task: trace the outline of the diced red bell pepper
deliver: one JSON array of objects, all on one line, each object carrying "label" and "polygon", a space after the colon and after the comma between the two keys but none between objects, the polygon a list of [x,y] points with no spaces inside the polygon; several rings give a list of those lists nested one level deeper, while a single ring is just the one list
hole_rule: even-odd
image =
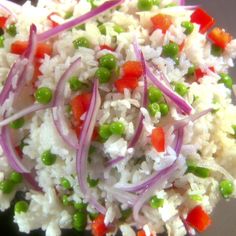
[{"label": "diced red bell pepper", "polygon": [[184,48],[185,44],[185,39],[179,46],[179,52],[182,52]]},{"label": "diced red bell pepper", "polygon": [[137,232],[137,236],[146,236],[146,234],[144,230],[140,230]]},{"label": "diced red bell pepper", "polygon": [[191,18],[191,22],[194,23],[199,24],[200,26],[200,33],[204,34],[206,32],[215,24],[215,21],[213,17],[212,17],[206,12],[202,9],[200,8],[198,8],[192,13]]},{"label": "diced red bell pepper", "polygon": [[152,130],[151,138],[151,142],[153,146],[156,150],[156,151],[160,152],[164,152],[165,150],[165,133],[163,128],[161,127],[157,127]]},{"label": "diced red bell pepper", "polygon": [[101,214],[99,214],[97,218],[96,217],[94,221],[93,221],[91,226],[92,230],[92,235],[95,236],[105,236],[108,231],[108,227],[106,226],[104,222],[105,216]]},{"label": "diced red bell pepper", "polygon": [[109,46],[105,44],[101,45],[100,46],[100,50],[104,50],[104,49],[112,51],[115,51],[115,49],[110,46]]},{"label": "diced red bell pepper", "polygon": [[5,28],[7,20],[8,20],[8,17],[5,17],[1,16],[0,19],[0,28]]},{"label": "diced red bell pepper", "polygon": [[166,32],[172,24],[173,22],[172,17],[170,15],[162,14],[158,14],[154,16],[151,19],[154,29],[154,30],[159,29],[161,29],[163,33],[167,33]]},{"label": "diced red bell pepper", "polygon": [[138,79],[137,77],[127,76],[123,76],[122,78],[115,81],[115,86],[118,92],[123,93],[125,88],[127,89],[134,90],[138,85]]},{"label": "diced red bell pepper", "polygon": [[[52,54],[52,46],[50,44],[42,43],[38,43],[35,56],[37,58],[44,58],[45,54],[49,55],[50,57]],[[19,55],[23,54],[28,46],[28,42],[24,41],[20,41],[18,40],[13,43],[12,42],[11,49],[11,53],[17,54]]]},{"label": "diced red bell pepper", "polygon": [[233,38],[229,33],[225,32],[226,31],[220,28],[216,27],[208,34],[208,37],[215,45],[224,49],[225,49],[225,48],[232,39]]},{"label": "diced red bell pepper", "polygon": [[[203,71],[199,68],[198,68],[196,69],[195,70],[195,76],[197,81],[206,75],[207,75],[207,73]],[[215,71],[214,67],[209,67],[210,70],[214,72],[215,72]]]},{"label": "diced red bell pepper", "polygon": [[212,221],[209,215],[205,212],[201,206],[197,206],[191,210],[188,214],[186,221],[188,224],[199,232],[203,232],[209,227],[212,222]]},{"label": "diced red bell pepper", "polygon": [[77,124],[80,125],[81,125],[81,119],[80,119],[83,114],[88,110],[90,104],[91,98],[91,93],[83,93],[85,94],[81,94],[73,98],[70,103],[72,110],[73,117]]},{"label": "diced red bell pepper", "polygon": [[58,13],[54,12],[50,14],[49,14],[47,18],[51,23],[51,24],[53,28],[59,25],[60,25],[55,19],[56,17],[60,17],[60,15]]},{"label": "diced red bell pepper", "polygon": [[123,72],[125,76],[130,76],[137,77],[137,78],[141,76],[142,76],[143,72],[143,70],[141,62],[137,61],[129,61],[125,62],[122,66]]}]

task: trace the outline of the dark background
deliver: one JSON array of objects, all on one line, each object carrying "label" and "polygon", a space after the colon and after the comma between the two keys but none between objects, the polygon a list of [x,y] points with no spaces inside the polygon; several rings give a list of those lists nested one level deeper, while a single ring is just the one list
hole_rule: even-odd
[{"label": "dark background", "polygon": [[[236,38],[236,17],[235,13],[236,5],[236,0],[186,0],[187,4],[201,5],[208,11],[210,15],[214,16],[217,21],[217,25],[223,27],[231,33]],[[213,214],[213,226],[202,235],[209,236],[232,236],[236,235],[236,224],[235,220],[236,214],[236,200],[232,200],[229,202],[222,200],[218,206],[215,210]],[[13,210],[12,208],[4,213],[0,213],[0,235],[13,236],[25,236],[28,234],[19,233],[17,225],[12,223],[13,221]],[[65,236],[89,236],[89,233],[80,233],[73,230],[64,230],[62,235]],[[31,236],[41,236],[45,235],[44,232],[39,231],[35,231],[30,233]],[[14,1],[20,4],[26,1],[23,0],[16,0]],[[236,70],[235,68],[232,69],[232,73],[236,78]],[[32,0],[32,2],[36,3],[36,0]]]}]

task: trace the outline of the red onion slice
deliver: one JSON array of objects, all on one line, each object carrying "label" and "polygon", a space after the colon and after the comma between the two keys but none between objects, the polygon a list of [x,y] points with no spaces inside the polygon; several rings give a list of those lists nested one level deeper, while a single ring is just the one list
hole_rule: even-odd
[{"label": "red onion slice", "polygon": [[140,222],[140,218],[139,213],[141,209],[145,202],[149,200],[156,190],[157,191],[163,189],[164,186],[167,181],[172,177],[173,177],[176,172],[180,169],[184,167],[185,163],[185,162],[184,158],[180,157],[176,159],[176,160],[172,165],[163,170],[162,174],[159,178],[159,179],[154,182],[141,194],[139,196],[133,207],[133,217],[136,222]]},{"label": "red onion slice", "polygon": [[87,164],[88,154],[92,136],[93,131],[95,126],[97,114],[98,114],[99,108],[101,104],[101,100],[100,95],[98,89],[98,80],[95,80],[93,88],[93,91],[91,100],[89,108],[86,114],[85,120],[82,129],[77,152],[76,161],[76,168],[80,189],[84,196],[95,209],[101,213],[104,214],[106,213],[106,209],[99,203],[97,201],[91,194],[88,187],[87,182]]},{"label": "red onion slice", "polygon": [[53,37],[66,30],[68,30],[76,26],[84,23],[90,19],[95,17],[114,7],[119,5],[125,1],[123,0],[111,0],[113,1],[108,1],[104,3],[98,7],[83,15],[79,17],[69,21],[61,25],[54,27],[54,28],[42,33],[38,34],[38,40],[40,41],[44,41],[49,39],[52,37]]},{"label": "red onion slice", "polygon": [[123,191],[132,192],[136,192],[143,191],[148,188],[160,179],[166,172],[166,170],[172,166],[176,160],[177,159],[175,159],[172,164],[168,167],[160,171],[155,171],[152,175],[138,183],[130,184],[120,184],[120,183],[115,185],[115,187]]},{"label": "red onion slice", "polygon": [[0,127],[7,125],[13,121],[14,121],[22,117],[30,114],[31,113],[48,108],[49,108],[53,105],[48,104],[50,105],[36,104],[34,104],[18,112],[13,115],[8,117],[1,121],[0,122]]},{"label": "red onion slice", "polygon": [[180,154],[183,143],[184,135],[184,127],[181,127],[175,131],[176,133],[176,144],[174,148],[175,151],[177,156],[179,156],[179,154]]},{"label": "red onion slice", "polygon": [[174,125],[175,130],[177,130],[182,127],[185,127],[190,121],[194,122],[198,119],[206,115],[211,112],[212,112],[213,109],[211,108],[204,110],[200,112],[193,114],[187,117],[180,120],[176,120],[171,124],[169,125]]},{"label": "red onion slice", "polygon": [[53,120],[56,128],[59,134],[64,141],[71,147],[77,149],[78,147],[78,143],[77,138],[74,131],[70,129],[67,123],[64,110],[65,101],[64,94],[65,87],[68,80],[73,74],[81,63],[81,59],[79,57],[78,59],[74,61],[71,65],[65,72],[62,76],[57,85],[54,96],[53,106],[55,106],[53,109]]},{"label": "red onion slice", "polygon": [[[26,82],[27,75],[28,69],[27,71],[28,64],[23,66],[22,64],[18,63],[26,55],[27,58],[29,62],[34,59],[33,58],[34,53],[35,54],[37,42],[36,37],[36,28],[33,24],[30,29],[29,44],[27,49],[23,56],[20,57],[16,63],[15,63],[10,71],[9,75],[8,75],[6,83],[1,94],[1,101],[0,105],[3,105],[4,102],[8,97],[11,92],[16,93],[19,89],[19,83],[21,84],[25,82]],[[20,160],[15,150],[11,137],[9,127],[5,126],[1,129],[0,140],[0,144],[6,157],[7,157],[9,163],[12,168],[18,172],[23,173],[28,173],[30,172],[27,167],[25,167],[23,163]],[[17,85],[14,89],[13,85],[14,73],[15,72],[19,74],[19,78],[17,82]],[[7,113],[3,111],[3,118],[5,118],[5,113]],[[14,101],[14,96],[13,99]]]},{"label": "red onion slice", "polygon": [[11,168],[20,173],[27,173],[31,172],[29,170],[22,162],[19,158],[17,153],[16,152],[14,147],[13,147],[11,138],[10,131],[8,127],[3,127],[1,131],[0,140],[0,144],[4,153],[7,158],[8,162],[11,167]]},{"label": "red onion slice", "polygon": [[[150,66],[146,66],[147,75],[148,77],[156,87],[157,87],[168,97],[174,102],[176,106],[180,108],[184,113],[189,114],[191,113],[192,109],[191,105],[186,101],[179,95],[163,83],[155,76],[149,67]],[[163,78],[164,74],[158,72],[158,76]],[[165,80],[164,78],[163,80]]]}]

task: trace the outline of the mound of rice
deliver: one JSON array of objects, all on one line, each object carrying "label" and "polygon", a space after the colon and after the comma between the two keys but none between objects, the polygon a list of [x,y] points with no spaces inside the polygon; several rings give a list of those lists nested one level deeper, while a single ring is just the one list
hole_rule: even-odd
[{"label": "mound of rice", "polygon": [[[105,139],[98,138],[88,143],[91,148],[86,161],[85,179],[88,179],[87,187],[89,194],[84,193],[78,181],[78,151],[66,143],[59,133],[55,125],[52,105],[25,115],[23,126],[15,130],[1,124],[1,128],[6,127],[10,130],[11,139],[7,144],[17,148],[21,147],[18,160],[31,170],[27,175],[22,170],[23,182],[14,185],[9,193],[4,192],[3,186],[7,179],[10,183],[14,169],[8,153],[1,147],[0,166],[0,210],[3,211],[9,208],[13,199],[18,191],[24,192],[24,200],[28,205],[28,209],[22,212],[15,212],[14,221],[19,227],[19,231],[27,233],[35,229],[43,229],[47,236],[61,236],[61,229],[76,228],[75,215],[79,211],[75,204],[84,203],[83,215],[87,218],[83,229],[93,230],[94,235],[115,235],[119,229],[124,236],[136,236],[136,231],[142,229],[147,236],[154,235],[167,231],[169,235],[185,235],[198,229],[195,225],[185,222],[189,212],[197,206],[201,207],[207,215],[211,213],[214,207],[221,197],[220,184],[223,180],[230,181],[232,190],[235,184],[236,170],[236,107],[232,102],[232,90],[223,83],[220,75],[228,72],[229,67],[234,66],[233,60],[236,56],[236,40],[231,40],[218,56],[212,54],[212,42],[208,40],[207,35],[199,32],[200,26],[194,22],[192,34],[186,35],[182,22],[190,20],[191,15],[195,9],[171,4],[177,2],[169,0],[163,0],[148,11],[139,11],[137,0],[126,0],[116,7],[86,21],[84,28],[76,27],[62,32],[46,41],[52,48],[52,54],[39,58],[39,73],[32,86],[32,72],[27,74],[28,78],[19,93],[10,93],[8,98],[2,103],[0,109],[2,120],[38,103],[33,94],[39,87],[46,87],[55,92],[58,82],[74,61],[80,58],[80,64],[73,73],[83,85],[79,91],[71,90],[70,83],[66,82],[63,93],[59,95],[65,100],[65,106],[69,106],[74,98],[85,93],[92,93],[93,83],[96,78],[95,74],[100,65],[99,58],[109,53],[117,57],[117,68],[112,73],[112,77],[108,83],[98,84],[101,98],[101,104],[95,118],[99,137],[102,125],[121,122],[125,131],[121,135],[111,134]],[[53,22],[61,25],[83,15],[92,10],[93,4],[100,5],[106,1],[66,0],[39,0],[36,8],[28,1],[22,6],[17,6],[5,1],[1,3],[11,11],[12,15],[8,17],[4,31],[4,44],[0,49],[0,89],[4,92],[5,81],[13,64],[20,56],[12,52],[12,44],[17,41],[28,41],[31,24],[36,25],[38,34],[53,28]],[[164,94],[163,102],[169,107],[168,115],[163,115],[159,109],[152,117],[149,106],[143,104],[145,82],[142,75],[134,89],[126,88],[121,93],[115,85],[115,81],[121,78],[123,65],[130,61],[138,61],[133,44],[135,36],[147,64],[152,69],[157,78],[177,96],[175,89],[179,82],[188,89],[183,98],[192,108],[191,115],[185,113],[168,97]],[[173,23],[164,34],[161,29],[154,29],[150,19],[158,14],[169,15]],[[152,143],[151,136],[156,127],[164,129],[165,147],[164,151],[158,151]],[[97,234],[93,229],[99,209],[94,202],[101,204],[107,210],[102,213],[105,230],[102,234]],[[163,55],[163,46],[171,44],[182,45],[177,59]],[[75,135],[73,119],[73,112],[69,111],[65,116],[67,120],[64,132],[71,132],[71,136]],[[176,152],[177,132],[174,125],[182,122],[183,136],[180,153]],[[130,141],[137,131],[137,121],[142,114],[142,133],[134,146],[130,146]],[[53,165],[45,165],[41,158],[43,153],[48,150],[57,157]],[[167,172],[138,190],[134,189],[153,175],[166,171]],[[202,168],[207,172],[207,176],[200,176],[189,169],[189,163],[194,163],[195,167]],[[84,36],[89,42],[89,47],[74,47],[75,40]],[[149,200],[155,197],[163,202],[159,207],[153,207]],[[190,75],[189,70],[193,66],[202,73],[201,78],[196,78],[196,73]],[[12,37],[7,27],[14,23],[17,33]],[[191,117],[210,108],[210,110],[195,120]],[[10,14],[1,7],[1,14],[4,18]],[[54,21],[48,17],[51,13],[57,13]],[[82,124],[86,119],[86,113],[80,116]],[[67,189],[62,183],[62,178],[70,185]],[[147,76],[147,87],[154,86]],[[234,190],[229,197],[236,197]],[[167,80],[161,80],[161,73]],[[120,161],[114,162],[120,156]],[[109,46],[104,49],[101,45]]]}]

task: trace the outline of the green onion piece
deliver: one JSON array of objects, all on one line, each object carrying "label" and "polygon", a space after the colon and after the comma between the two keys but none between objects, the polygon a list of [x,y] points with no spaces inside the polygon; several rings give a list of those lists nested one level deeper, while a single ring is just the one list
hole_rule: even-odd
[{"label": "green onion piece", "polygon": [[202,201],[202,197],[200,195],[194,194],[195,195],[191,195],[189,196],[191,200],[198,202],[201,202]]}]

